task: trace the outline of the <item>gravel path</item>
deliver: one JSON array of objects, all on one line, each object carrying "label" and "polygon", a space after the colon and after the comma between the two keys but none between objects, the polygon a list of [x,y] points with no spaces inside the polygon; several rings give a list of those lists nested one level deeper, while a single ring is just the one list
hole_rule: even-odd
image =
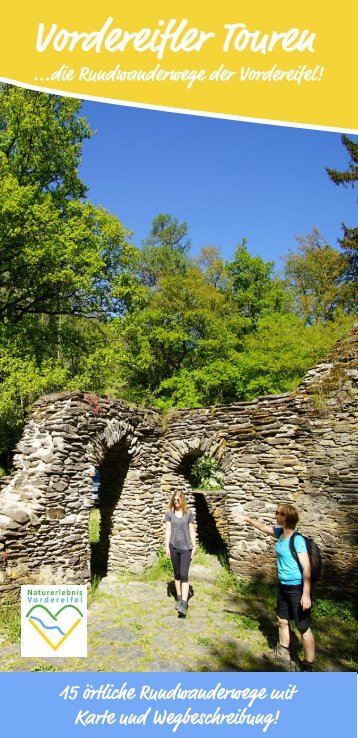
[{"label": "gravel path", "polygon": [[241,618],[237,603],[230,595],[222,594],[215,582],[220,566],[215,558],[209,556],[206,565],[193,564],[191,568],[191,593],[187,618],[178,617],[171,582],[119,581],[111,574],[102,580],[88,612],[88,658],[21,658],[19,643],[2,647],[0,658],[0,670],[5,671],[58,671],[218,671],[267,671],[267,664],[262,657],[262,651],[267,649],[267,638],[256,628],[257,622],[253,620],[253,630],[247,617]]},{"label": "gravel path", "polygon": [[[217,583],[223,571],[216,557],[205,555],[202,560],[204,565],[194,562],[190,568],[191,593],[187,617],[182,618],[176,613],[173,582],[165,581],[144,582],[132,579],[120,580],[112,574],[103,579],[88,610],[88,658],[20,658],[20,644],[9,644],[0,636],[0,671],[46,671],[141,672],[260,671],[277,670],[275,666],[263,658],[263,653],[275,644],[277,633],[274,611],[257,598],[251,599],[231,594]],[[346,655],[341,658],[339,648],[318,648],[317,669],[321,671],[339,671],[354,670]],[[293,648],[298,648],[299,639],[293,634]],[[341,623],[341,629],[349,630],[351,623]]]}]

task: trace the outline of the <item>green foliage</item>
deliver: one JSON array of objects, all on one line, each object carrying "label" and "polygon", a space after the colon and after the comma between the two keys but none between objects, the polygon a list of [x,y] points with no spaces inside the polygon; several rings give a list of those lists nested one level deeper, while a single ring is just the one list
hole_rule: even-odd
[{"label": "green foliage", "polygon": [[265,262],[259,257],[254,257],[248,252],[246,239],[238,246],[233,256],[233,260],[226,265],[226,270],[229,276],[228,291],[232,295],[236,308],[244,320],[243,327],[245,333],[252,331],[255,327],[259,318],[268,312],[279,311],[287,302],[287,297],[276,281],[272,279],[274,267],[274,262]]},{"label": "green foliage", "polygon": [[312,608],[314,617],[317,618],[336,618],[343,621],[348,622],[357,620],[357,606],[355,603],[345,600],[342,601],[319,597],[319,598],[314,599]]},{"label": "green foliage", "polygon": [[224,475],[219,466],[218,462],[208,454],[204,454],[197,459],[196,459],[192,466],[191,473],[194,488],[210,490],[219,489],[223,489],[224,483]]},{"label": "green foliage", "polygon": [[[237,596],[246,600],[246,602],[261,600],[265,603],[267,610],[274,610],[277,597],[277,586],[254,577],[246,578],[242,578],[236,575],[227,569],[221,569],[217,577],[217,586],[224,592],[228,591]],[[313,599],[312,612],[315,621],[322,619],[335,619],[349,623],[354,623],[357,619],[357,606],[354,601],[346,600],[333,599],[329,597],[320,596]]]},{"label": "green foliage", "polygon": [[273,314],[259,321],[256,332],[245,339],[244,350],[237,365],[236,393],[241,400],[250,400],[262,395],[289,392],[296,388],[309,368],[315,365],[321,357],[325,355],[336,341],[346,335],[353,323],[353,319],[344,315],[338,319],[329,323],[310,326],[305,325],[304,321],[293,315],[277,315]]},{"label": "green foliage", "polygon": [[248,616],[243,615],[239,613],[228,613],[225,617],[229,620],[233,620],[236,624],[239,632],[243,630],[256,630],[258,627],[258,621],[255,619]]},{"label": "green foliage", "polygon": [[[344,251],[348,264],[344,277],[345,287],[344,285],[346,300],[349,305],[350,303],[352,309],[357,309],[357,291],[358,269],[358,227],[348,227],[343,223],[343,238],[339,242]],[[358,180],[358,143],[344,135],[342,135],[342,142],[348,152],[350,159],[348,169],[343,172],[327,168],[326,170],[330,178],[335,184],[347,187],[351,185],[353,188]]]},{"label": "green foliage", "polygon": [[101,520],[99,508],[94,508],[90,511],[89,520],[89,538],[90,544],[95,544],[99,542],[100,534],[100,524]]},{"label": "green foliage", "polygon": [[195,563],[207,568],[210,566],[211,556],[212,555],[208,554],[202,544],[199,544],[196,549],[196,551],[194,561]]},{"label": "green foliage", "polygon": [[342,143],[345,147],[349,155],[350,159],[348,169],[343,172],[337,170],[326,168],[326,170],[330,178],[335,184],[339,185],[341,184],[346,187],[350,184],[354,187],[356,181],[358,181],[358,143],[354,141],[345,135],[342,135]]},{"label": "green foliage", "polygon": [[0,98],[0,316],[5,323],[16,324],[29,315],[102,315],[104,296],[110,292],[110,280],[120,262],[121,252],[125,250],[125,231],[116,219],[104,210],[82,200],[87,190],[78,176],[83,138],[89,138],[90,130],[84,119],[78,117],[79,101],[1,85]]},{"label": "green foliage", "polygon": [[38,192],[35,185],[20,185],[17,179],[3,171],[0,181],[0,216],[1,220],[0,239],[0,318],[8,323],[15,324],[30,315],[41,315],[54,316],[65,315],[94,317],[101,318],[117,307],[112,291],[113,278],[121,266],[122,258],[125,262],[130,248],[126,244],[127,233],[116,218],[102,209],[78,200],[67,201],[60,209],[57,204],[57,198],[51,193]]},{"label": "green foliage", "polygon": [[186,223],[179,223],[177,219],[168,214],[160,214],[153,220],[151,232],[148,237],[144,240],[140,258],[139,272],[143,283],[151,287],[157,285],[160,279],[169,275],[184,275],[188,265],[188,259],[187,255],[190,247],[190,241],[187,237],[188,231],[188,227]]},{"label": "green foliage", "polygon": [[[0,85],[0,410],[1,451],[11,449],[19,436],[25,415],[34,400],[41,394],[77,385],[88,390],[88,363],[101,335],[99,326],[115,314],[123,311],[123,298],[116,293],[117,281],[134,260],[135,248],[127,244],[127,232],[116,218],[103,209],[83,200],[86,190],[78,175],[83,139],[89,137],[90,131],[86,121],[78,116],[80,101]],[[103,390],[103,381],[98,382],[98,371],[90,382]]]},{"label": "green foliage", "polygon": [[[203,367],[219,357],[228,357],[230,351],[237,343],[236,329],[240,319],[232,313],[224,297],[212,284],[208,284],[199,269],[191,265],[185,275],[167,276],[159,281],[159,290],[148,290],[146,304],[112,322],[112,330],[118,341],[125,349],[120,358],[117,380],[120,387],[126,382],[125,397],[136,402],[141,400],[162,409],[173,406],[172,396],[177,390],[184,405],[187,400],[183,384],[176,388],[176,377],[182,370],[186,375],[199,367]],[[189,398],[190,404],[195,403],[196,396]]]},{"label": "green foliage", "polygon": [[40,395],[60,389],[65,386],[67,371],[57,364],[55,360],[47,359],[38,367],[35,357],[30,355],[23,357],[11,355],[11,346],[4,346],[3,355],[0,359],[0,375],[1,379],[0,392],[0,452],[6,451],[9,447],[13,447],[19,438],[23,424],[26,412]]},{"label": "green foliage", "polygon": [[8,171],[18,182],[20,187],[34,187],[34,193],[49,193],[56,198],[57,203],[61,205],[69,198],[83,198],[87,189],[78,177],[78,169],[81,159],[81,145],[83,140],[91,135],[90,129],[85,119],[78,116],[81,102],[72,98],[59,97],[8,85],[0,84],[0,151],[8,166]]},{"label": "green foliage", "polygon": [[223,291],[226,289],[228,280],[228,275],[219,249],[215,246],[201,247],[200,256],[194,259],[194,264],[197,265],[202,272],[207,282],[211,283],[217,288]]},{"label": "green foliage", "polygon": [[277,598],[277,587],[259,578],[242,578],[235,574],[228,568],[224,568],[219,571],[215,585],[224,592],[229,592],[236,596],[255,601],[259,599],[265,600],[268,608],[273,608]]},{"label": "green foliage", "polygon": [[10,323],[17,323],[27,315],[83,315],[102,318],[107,312],[116,309],[116,300],[111,296],[115,278],[131,257],[133,250],[126,242],[127,233],[118,220],[104,209],[83,201],[86,189],[78,177],[78,169],[81,159],[82,140],[91,136],[86,121],[78,116],[80,105],[79,101],[1,85],[0,90],[0,212],[1,218],[0,241],[0,317]]},{"label": "green foliage", "polygon": [[96,575],[92,576],[90,585],[88,591],[88,605],[91,605],[98,595],[99,591],[99,586],[101,581],[101,577],[99,575]]},{"label": "green foliage", "polygon": [[190,241],[187,237],[188,233],[188,227],[186,223],[179,224],[178,219],[173,217],[169,214],[160,214],[154,218],[151,231],[147,239],[145,239],[144,244],[149,247],[162,246],[166,246],[170,249],[174,250],[177,249],[181,252],[184,253],[188,251],[190,246]]},{"label": "green foliage", "polygon": [[212,639],[209,638],[204,636],[198,636],[197,641],[198,645],[204,646],[208,646],[209,647],[213,645],[213,643]]},{"label": "green foliage", "polygon": [[358,228],[356,227],[350,228],[342,224],[343,238],[338,241],[344,250],[345,255],[347,259],[347,268],[343,277],[345,295],[345,299],[348,305],[351,305],[352,309],[357,309],[357,292],[358,270]]},{"label": "green foliage", "polygon": [[171,561],[169,557],[168,558],[163,548],[158,553],[155,563],[147,569],[141,577],[141,580],[146,581],[165,581],[168,579],[173,579],[173,570]]},{"label": "green foliage", "polygon": [[251,598],[254,602],[258,598],[264,600],[268,609],[274,612],[277,598],[277,586],[264,581],[259,578],[247,578],[249,579],[242,580],[238,579],[237,586],[241,594],[250,601]]},{"label": "green foliage", "polygon": [[21,625],[20,604],[11,602],[2,601],[0,604],[0,634],[5,636],[6,640],[12,643],[16,643],[20,641],[21,629]]},{"label": "green foliage", "polygon": [[315,228],[307,237],[298,237],[299,248],[297,254],[291,251],[285,258],[285,278],[294,298],[297,313],[309,324],[332,320],[339,308],[344,310],[347,306],[345,297],[344,278],[348,265],[347,257],[336,249],[326,244],[323,238]]},{"label": "green foliage", "polygon": [[30,672],[55,672],[59,671],[58,667],[55,666],[44,662],[41,664],[30,669]]},{"label": "green foliage", "polygon": [[183,368],[175,372],[172,377],[161,382],[158,388],[149,399],[150,403],[160,409],[166,409],[176,407],[197,407],[241,401],[248,401],[263,395],[289,392],[296,388],[308,370],[327,353],[335,342],[347,334],[354,322],[354,317],[341,315],[331,322],[308,326],[297,316],[291,314],[283,315],[279,313],[268,315],[258,320],[256,330],[245,337],[242,342],[242,351],[227,348],[221,358],[209,360],[201,367]]}]

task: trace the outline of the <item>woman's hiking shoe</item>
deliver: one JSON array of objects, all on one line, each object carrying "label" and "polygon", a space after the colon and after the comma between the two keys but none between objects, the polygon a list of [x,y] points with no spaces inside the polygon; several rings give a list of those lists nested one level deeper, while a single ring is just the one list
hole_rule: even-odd
[{"label": "woman's hiking shoe", "polygon": [[291,660],[289,648],[282,646],[279,642],[272,651],[267,653],[263,653],[263,658],[268,661],[270,661],[274,664],[286,671],[296,671],[298,670],[297,666],[295,662]]},{"label": "woman's hiking shoe", "polygon": [[178,610],[179,610],[180,602],[181,604],[182,600],[181,596],[177,595],[176,596],[176,600],[175,609]]},{"label": "woman's hiking shoe", "polygon": [[184,617],[186,616],[188,608],[188,605],[186,601],[182,600],[181,600],[178,605],[177,610],[178,610],[178,614]]},{"label": "woman's hiking shoe", "polygon": [[313,672],[314,670],[314,666],[312,662],[307,662],[306,660],[302,660],[301,662],[300,660],[300,668],[301,672]]}]

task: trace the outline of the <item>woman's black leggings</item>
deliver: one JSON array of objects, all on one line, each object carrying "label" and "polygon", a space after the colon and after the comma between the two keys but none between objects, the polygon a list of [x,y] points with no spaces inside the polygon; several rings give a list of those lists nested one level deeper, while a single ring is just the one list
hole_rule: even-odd
[{"label": "woman's black leggings", "polygon": [[170,544],[170,551],[171,559],[174,571],[175,580],[180,580],[185,583],[188,582],[188,575],[192,552],[191,550],[183,550],[175,548]]}]

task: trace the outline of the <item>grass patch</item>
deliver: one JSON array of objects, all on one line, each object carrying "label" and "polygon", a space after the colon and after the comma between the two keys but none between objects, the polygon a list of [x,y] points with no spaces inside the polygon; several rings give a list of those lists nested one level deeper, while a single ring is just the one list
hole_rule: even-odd
[{"label": "grass patch", "polygon": [[95,574],[92,578],[91,581],[88,591],[88,605],[91,605],[94,600],[96,599],[96,595],[98,594],[98,588],[101,581],[101,577],[100,576]]},{"label": "grass patch", "polygon": [[12,602],[0,602],[0,635],[5,636],[5,639],[11,643],[16,643],[20,641],[21,629],[21,625],[20,604]]},{"label": "grass patch", "polygon": [[[318,671],[356,671],[358,658],[358,632],[357,607],[355,603],[348,600],[338,600],[334,598],[313,595],[312,618],[312,629],[316,640],[317,652],[316,666]],[[229,593],[236,599],[238,610],[243,604],[252,616],[242,615],[238,613],[229,613],[224,617],[234,620],[238,627],[238,637],[242,636],[244,630],[257,631],[261,630],[265,638],[269,637],[268,621],[272,622],[272,635],[275,631],[275,615],[277,591],[277,585],[266,583],[259,579],[242,579],[229,571],[222,568],[217,577],[216,584],[217,589],[223,593]],[[302,654],[299,635],[294,625],[290,623],[294,634],[292,641],[293,648],[302,659]]]},{"label": "grass patch", "polygon": [[254,579],[250,580],[239,580],[239,592],[244,596],[248,597],[262,599],[266,602],[267,606],[271,609],[276,607],[277,593],[277,589],[276,585],[268,583],[258,579]]},{"label": "grass patch", "polygon": [[95,544],[99,542],[100,532],[100,512],[98,508],[94,508],[90,510],[89,521],[89,535],[90,545]]},{"label": "grass patch", "polygon": [[222,592],[229,592],[242,598],[248,600],[253,599],[259,599],[264,600],[268,607],[271,608],[275,606],[277,595],[277,589],[275,585],[264,582],[259,579],[243,579],[233,573],[226,568],[222,568],[219,572],[216,579],[216,585]]},{"label": "grass patch", "polygon": [[193,563],[203,566],[207,568],[210,567],[211,558],[210,554],[208,554],[202,544],[199,544],[199,545],[196,549],[195,555],[193,561]]},{"label": "grass patch", "polygon": [[254,630],[258,629],[259,625],[257,620],[248,616],[237,613],[229,613],[225,615],[226,619],[234,621],[240,630]]},{"label": "grass patch", "polygon": [[357,604],[346,600],[341,601],[324,598],[318,598],[313,600],[312,613],[315,618],[337,618],[342,621],[347,622],[357,620],[358,610]]},{"label": "grass patch", "polygon": [[322,670],[326,670],[333,663],[336,670],[343,671],[356,671],[358,667],[358,631],[357,608],[356,603],[345,600],[340,601],[335,599],[321,597],[313,600],[312,615],[312,624],[317,646],[317,665]]},{"label": "grass patch", "polygon": [[[162,548],[157,555],[157,559],[153,565],[144,571],[144,573],[139,577],[141,581],[167,581],[168,579],[172,580],[174,575],[171,560],[166,554],[164,549]],[[193,563],[206,567],[210,567],[210,557],[206,552],[202,545],[199,545],[196,550],[195,557],[194,555]],[[134,578],[139,578],[135,576]]]},{"label": "grass patch", "polygon": [[206,637],[201,637],[200,635],[197,639],[197,641],[198,645],[207,646],[211,646],[212,642],[210,638]]},{"label": "grass patch", "polygon": [[140,577],[141,581],[166,581],[168,578],[173,579],[173,571],[172,564],[170,558],[166,556],[164,549],[161,549],[158,554],[155,563],[144,572]]}]

